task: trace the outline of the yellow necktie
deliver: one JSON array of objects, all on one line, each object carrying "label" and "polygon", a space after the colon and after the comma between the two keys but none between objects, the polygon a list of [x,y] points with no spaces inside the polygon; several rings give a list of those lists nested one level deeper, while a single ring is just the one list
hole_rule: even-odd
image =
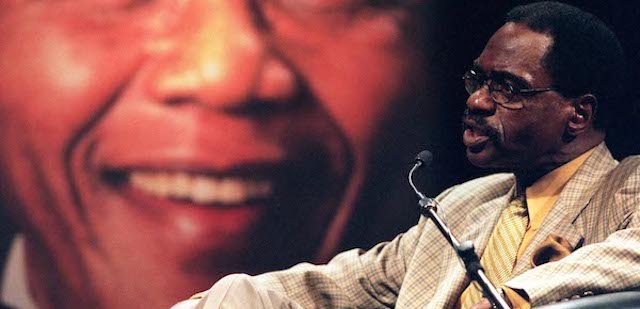
[{"label": "yellow necktie", "polygon": [[[498,222],[495,227],[484,252],[481,259],[481,263],[484,267],[486,275],[494,286],[499,289],[511,276],[512,271],[515,264],[517,253],[525,233],[528,223],[528,216],[524,194],[516,196],[502,212]],[[480,301],[483,296],[479,286],[475,283],[469,285],[462,295],[462,309],[468,308]]]}]

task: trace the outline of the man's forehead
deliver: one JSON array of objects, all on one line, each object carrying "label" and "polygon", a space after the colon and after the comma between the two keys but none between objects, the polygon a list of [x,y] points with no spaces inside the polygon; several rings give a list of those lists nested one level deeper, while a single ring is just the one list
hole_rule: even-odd
[{"label": "man's forehead", "polygon": [[495,32],[486,45],[481,54],[474,62],[475,67],[485,72],[503,72],[518,76],[525,80],[532,82],[541,77],[540,74],[546,74],[542,61],[553,41],[549,35],[533,31],[523,24],[507,23]]}]

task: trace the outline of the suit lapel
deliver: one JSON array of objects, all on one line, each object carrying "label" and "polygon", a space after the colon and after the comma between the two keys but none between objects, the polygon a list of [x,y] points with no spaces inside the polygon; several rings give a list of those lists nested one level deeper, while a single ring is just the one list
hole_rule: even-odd
[{"label": "suit lapel", "polygon": [[595,192],[595,188],[597,188],[603,180],[605,175],[618,164],[611,156],[603,142],[594,151],[568,182],[551,210],[544,220],[540,229],[536,234],[529,245],[525,250],[521,259],[517,261],[514,269],[513,276],[516,276],[531,268],[531,256],[535,249],[547,238],[549,234],[557,234],[569,242],[574,249],[578,246],[583,238],[580,227],[574,225],[575,220],[589,203]]},{"label": "suit lapel", "polygon": [[[460,235],[455,235],[460,242],[468,240],[473,241],[476,253],[480,257],[485,247],[502,210],[506,207],[513,193],[514,187],[512,187],[508,194],[499,197],[489,201],[477,207],[468,214],[466,221],[468,228]],[[440,272],[440,278],[437,292],[426,308],[452,308],[457,302],[460,295],[467,286],[469,282],[464,266],[456,254],[453,250],[447,250]]]},{"label": "suit lapel", "polygon": [[514,185],[505,196],[501,196],[482,205],[469,213],[467,221],[470,227],[467,233],[460,236],[460,241],[468,240],[472,240],[478,256],[481,257],[501,213],[507,206],[515,189]]}]

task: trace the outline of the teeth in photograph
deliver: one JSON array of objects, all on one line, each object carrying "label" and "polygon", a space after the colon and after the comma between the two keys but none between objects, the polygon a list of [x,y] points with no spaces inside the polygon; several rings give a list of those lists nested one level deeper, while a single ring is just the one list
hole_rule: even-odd
[{"label": "teeth in photograph", "polygon": [[217,203],[228,204],[239,203],[258,198],[267,198],[273,194],[273,186],[271,182],[265,181],[248,180],[236,177],[220,178],[203,175],[193,175],[183,172],[167,173],[169,172],[132,172],[130,176],[130,182],[133,187],[146,193],[152,196],[188,200],[200,204],[206,204]]}]

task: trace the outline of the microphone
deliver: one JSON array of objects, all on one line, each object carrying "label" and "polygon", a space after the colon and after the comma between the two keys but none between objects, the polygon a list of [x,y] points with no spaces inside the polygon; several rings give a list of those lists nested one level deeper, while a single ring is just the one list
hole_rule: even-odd
[{"label": "microphone", "polygon": [[434,199],[428,197],[418,190],[413,181],[413,172],[422,166],[429,166],[433,160],[433,156],[431,152],[427,150],[422,150],[415,158],[415,163],[408,176],[409,183],[418,197],[419,210],[421,215],[431,219],[437,228],[452,247],[462,262],[470,279],[477,282],[481,287],[485,295],[493,305],[493,308],[502,309],[510,308],[504,299],[497,290],[491,283],[485,273],[471,241],[467,241],[460,243],[455,237],[450,230],[437,213],[438,202]]},{"label": "microphone", "polygon": [[426,166],[424,167],[428,167],[432,162],[433,158],[433,156],[431,152],[427,150],[424,150],[417,154],[415,158],[416,164],[420,164]]},{"label": "microphone", "polygon": [[423,193],[418,190],[413,181],[413,174],[415,170],[422,166],[427,167],[432,163],[433,157],[432,153],[428,150],[424,150],[416,155],[415,159],[415,163],[409,173],[408,179],[409,183],[416,194],[421,201],[427,197]]}]

